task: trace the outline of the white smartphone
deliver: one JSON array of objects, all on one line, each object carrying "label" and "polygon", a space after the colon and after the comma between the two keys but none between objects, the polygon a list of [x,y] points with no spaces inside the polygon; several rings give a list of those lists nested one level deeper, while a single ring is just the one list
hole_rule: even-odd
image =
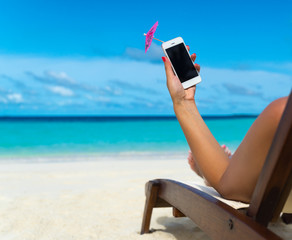
[{"label": "white smartphone", "polygon": [[193,62],[182,38],[180,37],[176,37],[178,38],[173,39],[162,44],[162,48],[166,56],[170,61],[174,72],[181,82],[184,88],[185,89],[186,89],[197,84],[201,82],[201,78],[195,67]]}]

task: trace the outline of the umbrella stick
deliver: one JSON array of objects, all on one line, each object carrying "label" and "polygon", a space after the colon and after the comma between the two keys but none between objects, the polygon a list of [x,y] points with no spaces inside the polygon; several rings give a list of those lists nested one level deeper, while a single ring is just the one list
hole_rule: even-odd
[{"label": "umbrella stick", "polygon": [[[153,39],[154,39],[163,43],[164,41],[158,39],[153,37]],[[145,36],[146,36],[145,32],[144,35]]]}]

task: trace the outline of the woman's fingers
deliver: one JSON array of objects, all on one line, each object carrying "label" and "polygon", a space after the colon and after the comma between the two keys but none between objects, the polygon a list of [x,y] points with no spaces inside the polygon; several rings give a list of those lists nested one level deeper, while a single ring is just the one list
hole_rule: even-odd
[{"label": "woman's fingers", "polygon": [[196,63],[195,62],[195,67],[198,72],[200,72],[200,65]]},{"label": "woman's fingers", "polygon": [[[192,55],[191,53],[191,58],[193,62],[194,62],[196,58],[196,54],[194,52]],[[190,50],[190,49],[189,45],[186,45],[186,46],[188,50],[189,52]]]},{"label": "woman's fingers", "polygon": [[[197,71],[200,72],[200,65],[196,63],[194,64]],[[196,55],[194,52],[191,56],[192,61],[194,62],[196,59]]]},{"label": "woman's fingers", "polygon": [[191,56],[192,61],[194,62],[196,58],[196,54],[194,52]]}]

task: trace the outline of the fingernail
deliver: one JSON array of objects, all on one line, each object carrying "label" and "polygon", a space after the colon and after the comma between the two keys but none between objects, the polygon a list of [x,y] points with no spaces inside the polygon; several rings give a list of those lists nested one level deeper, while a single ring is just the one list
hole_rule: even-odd
[{"label": "fingernail", "polygon": [[162,57],[163,62],[167,61],[166,60],[166,58],[164,57]]},{"label": "fingernail", "polygon": [[226,145],[224,144],[223,143],[222,148],[226,148]]}]

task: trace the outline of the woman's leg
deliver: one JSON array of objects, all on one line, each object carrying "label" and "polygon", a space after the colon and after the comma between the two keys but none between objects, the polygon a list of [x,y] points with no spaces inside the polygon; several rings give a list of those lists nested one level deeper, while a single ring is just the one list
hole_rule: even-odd
[{"label": "woman's leg", "polygon": [[287,102],[287,96],[276,100],[269,105],[257,118],[249,130],[241,143],[231,158],[230,162],[220,181],[221,181],[222,190],[221,194],[228,198],[241,200],[249,202],[255,186],[270,147],[281,117]]},{"label": "woman's leg", "polygon": [[[189,149],[187,160],[188,158],[188,163],[191,169],[199,176],[203,178],[204,178],[205,182],[206,185],[209,186],[210,186],[210,185],[206,179],[204,177],[200,169],[199,168],[198,164],[194,156],[190,150]],[[231,158],[232,154],[228,147],[225,145],[221,145],[221,146],[225,153],[228,157],[229,158]]]}]

